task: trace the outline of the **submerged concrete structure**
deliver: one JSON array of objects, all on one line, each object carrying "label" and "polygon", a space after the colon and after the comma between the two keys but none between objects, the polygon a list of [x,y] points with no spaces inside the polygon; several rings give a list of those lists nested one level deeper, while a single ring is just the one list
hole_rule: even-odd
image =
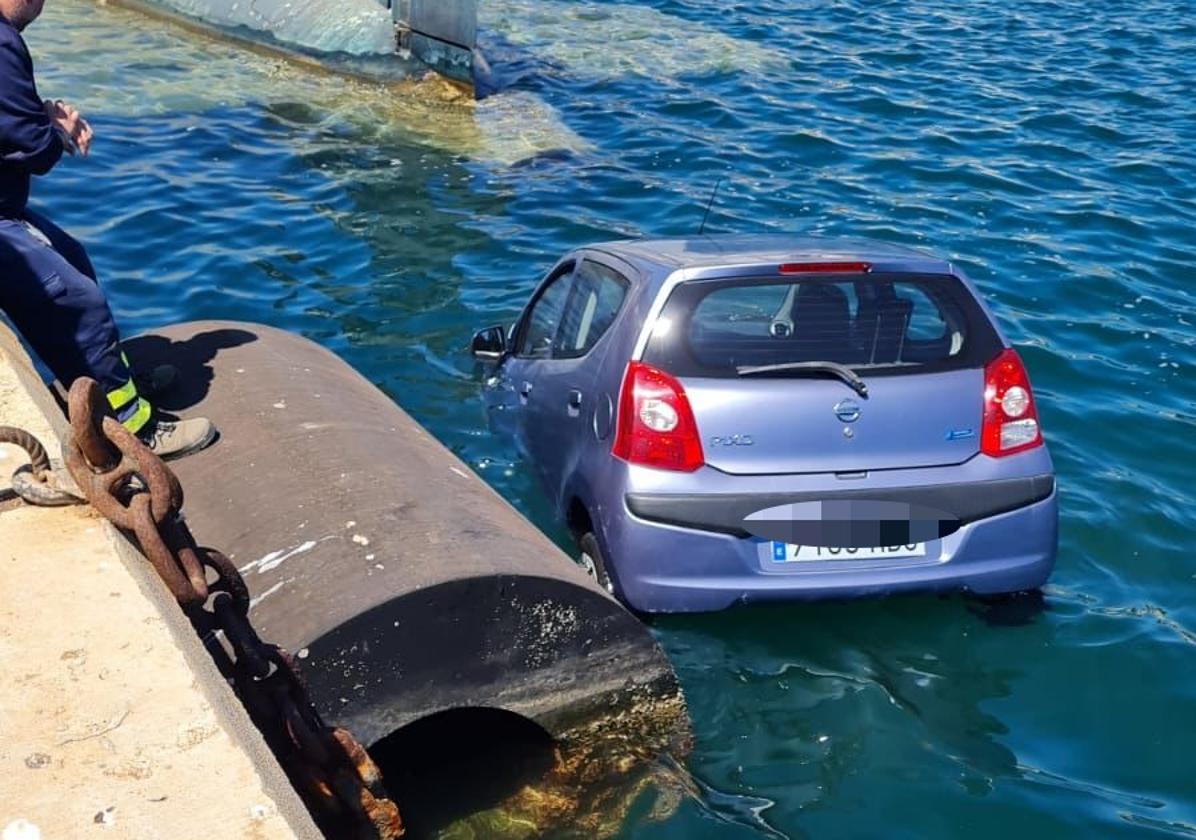
[{"label": "submerged concrete structure", "polygon": [[259,50],[264,50],[335,72],[393,82],[418,80],[430,70],[472,90],[477,40],[477,0],[312,0],[298,5],[285,0],[258,0],[250,4],[232,0],[108,0],[116,4],[196,30],[209,32]]}]

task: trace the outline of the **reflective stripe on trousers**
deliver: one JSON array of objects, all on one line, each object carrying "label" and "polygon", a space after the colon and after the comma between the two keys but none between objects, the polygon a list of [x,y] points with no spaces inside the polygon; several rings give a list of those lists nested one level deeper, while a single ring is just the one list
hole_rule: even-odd
[{"label": "reflective stripe on trousers", "polygon": [[[134,433],[141,431],[152,417],[152,406],[144,399],[139,396],[135,382],[131,376],[124,384],[116,389],[107,392],[107,398],[110,406],[116,414],[118,420],[130,431]],[[127,357],[122,350],[120,357],[126,368],[131,371]]]}]

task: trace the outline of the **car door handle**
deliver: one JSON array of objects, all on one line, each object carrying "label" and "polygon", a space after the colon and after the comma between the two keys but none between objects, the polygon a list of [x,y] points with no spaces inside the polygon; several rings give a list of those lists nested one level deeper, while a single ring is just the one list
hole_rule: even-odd
[{"label": "car door handle", "polygon": [[529,397],[533,389],[533,384],[525,380],[519,387],[519,394],[525,399]]},{"label": "car door handle", "polygon": [[581,408],[583,397],[582,393],[578,390],[571,390],[568,395],[568,404],[569,408],[576,410]]}]

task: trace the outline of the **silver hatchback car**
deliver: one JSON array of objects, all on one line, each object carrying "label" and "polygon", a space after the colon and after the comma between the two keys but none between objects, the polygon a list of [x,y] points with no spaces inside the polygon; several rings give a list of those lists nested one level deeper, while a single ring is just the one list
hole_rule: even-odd
[{"label": "silver hatchback car", "polygon": [[952,589],[995,595],[1037,588],[1047,580],[1057,556],[1057,504],[1054,475],[1026,371],[972,284],[952,263],[915,251],[878,242],[751,236],[601,243],[562,258],[541,282],[515,326],[483,329],[473,339],[473,356],[494,367],[483,387],[493,429],[512,436],[579,543],[583,565],[628,605],[643,612],[706,611],[746,602]]}]

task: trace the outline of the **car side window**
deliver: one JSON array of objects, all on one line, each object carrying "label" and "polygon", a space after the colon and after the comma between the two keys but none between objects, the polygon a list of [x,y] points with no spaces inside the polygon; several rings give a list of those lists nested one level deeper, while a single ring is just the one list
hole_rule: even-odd
[{"label": "car side window", "polygon": [[606,266],[587,259],[582,262],[575,276],[572,291],[561,319],[561,326],[554,345],[553,358],[577,358],[586,355],[613,323],[620,310],[629,286],[628,280],[616,271]]},{"label": "car side window", "polygon": [[525,358],[547,358],[551,355],[553,344],[569,294],[574,265],[570,263],[561,267],[534,302],[522,326],[516,355]]}]

